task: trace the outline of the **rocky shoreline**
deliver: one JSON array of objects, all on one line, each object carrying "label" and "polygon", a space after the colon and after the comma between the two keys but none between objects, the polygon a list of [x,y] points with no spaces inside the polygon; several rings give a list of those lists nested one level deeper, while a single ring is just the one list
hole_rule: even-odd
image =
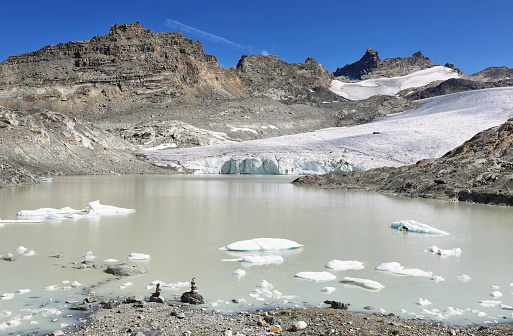
[{"label": "rocky shoreline", "polygon": [[181,335],[308,335],[474,335],[513,335],[513,323],[477,325],[463,327],[416,319],[407,319],[392,314],[351,312],[343,309],[312,307],[300,309],[276,309],[267,311],[259,310],[252,313],[242,312],[232,315],[196,308],[192,305],[183,305],[177,302],[167,303],[127,300],[123,303],[115,300],[108,300],[98,304],[96,309],[85,317],[82,325],[71,327],[67,330],[58,330],[48,335],[88,336],[101,335],[132,335],[136,336]]}]

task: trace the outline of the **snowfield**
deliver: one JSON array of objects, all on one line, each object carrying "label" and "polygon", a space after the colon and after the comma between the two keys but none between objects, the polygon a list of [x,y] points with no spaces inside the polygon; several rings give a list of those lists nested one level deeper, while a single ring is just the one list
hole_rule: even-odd
[{"label": "snowfield", "polygon": [[369,79],[353,83],[347,83],[336,80],[332,81],[330,90],[336,94],[342,96],[347,99],[354,100],[362,100],[378,94],[383,95],[390,95],[392,96],[405,89],[423,86],[435,81],[461,77],[457,72],[449,68],[442,66],[436,66],[431,68],[414,72],[408,75],[390,78]]},{"label": "snowfield", "polygon": [[458,93],[421,100],[419,108],[378,119],[370,123],[350,127],[332,128],[307,133],[229,144],[189,148],[142,151],[138,153],[154,164],[175,169],[179,172],[202,174],[321,174],[336,170],[353,170],[360,171],[383,166],[397,166],[413,164],[422,159],[440,157],[450,150],[458,146],[479,132],[502,123],[513,116],[513,88],[507,87]]}]

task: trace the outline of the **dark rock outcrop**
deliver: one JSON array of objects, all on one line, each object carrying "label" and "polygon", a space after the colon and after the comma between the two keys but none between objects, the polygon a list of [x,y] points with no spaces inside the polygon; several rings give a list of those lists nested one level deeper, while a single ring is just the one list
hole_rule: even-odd
[{"label": "dark rock outcrop", "polygon": [[308,102],[319,103],[323,101],[344,100],[339,96],[334,94],[329,90],[332,78],[331,74],[321,65],[312,58],[309,58],[303,63],[292,64],[278,59],[276,55],[262,56],[254,56],[243,55],[237,64],[236,71],[241,78],[246,91],[250,95],[254,97],[264,96],[287,103],[306,103]]},{"label": "dark rock outcrop", "polygon": [[[420,51],[413,54],[412,56],[404,58],[399,57],[393,58],[388,58],[384,60],[380,60],[378,52],[369,48],[361,59],[356,62],[337,69],[334,74],[334,76],[339,77],[341,76],[351,80],[358,80],[374,78],[387,77],[387,78],[401,76],[438,65],[434,63],[428,58],[422,55]],[[451,64],[447,64],[446,66],[461,73],[461,70],[457,69]]]},{"label": "dark rock outcrop", "polygon": [[438,159],[423,160],[414,165],[395,168],[387,167],[372,169],[362,173],[350,172],[335,172],[320,176],[307,176],[296,179],[295,184],[316,186],[350,190],[371,190],[397,194],[412,197],[433,198],[451,200],[469,201],[479,203],[503,205],[513,205],[513,118],[505,123],[479,133],[471,139]]},{"label": "dark rock outcrop", "polygon": [[364,55],[360,60],[352,64],[348,64],[341,68],[339,68],[334,72],[334,76],[337,77],[343,76],[351,80],[361,80],[365,76],[371,72],[378,67],[378,65],[381,61],[378,52],[373,50],[369,48]]},{"label": "dark rock outcrop", "polygon": [[513,69],[505,66],[500,67],[489,67],[481,71],[476,73],[469,76],[469,79],[481,82],[494,82],[511,81],[513,78]]}]

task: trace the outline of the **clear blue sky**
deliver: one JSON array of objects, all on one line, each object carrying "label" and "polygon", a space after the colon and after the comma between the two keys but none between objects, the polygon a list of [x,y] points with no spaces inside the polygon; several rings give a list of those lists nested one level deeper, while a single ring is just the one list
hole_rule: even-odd
[{"label": "clear blue sky", "polygon": [[390,57],[406,57],[420,50],[435,63],[443,64],[450,62],[470,75],[489,66],[507,66],[513,69],[513,0],[441,0],[423,1],[411,0],[315,1],[311,0],[207,1],[151,1],[111,1],[107,0],[71,1],[29,1],[3,1],[0,10],[0,62],[9,56],[34,51],[47,45],[76,40],[87,40],[94,36],[108,34],[111,25],[138,21],[146,28],[157,32],[182,31],[186,37],[202,42],[206,53],[215,55],[223,67],[235,66],[242,54],[275,54],[282,60],[293,63],[302,62],[308,57],[313,57],[330,71],[358,60],[369,47],[378,51],[382,59]]}]

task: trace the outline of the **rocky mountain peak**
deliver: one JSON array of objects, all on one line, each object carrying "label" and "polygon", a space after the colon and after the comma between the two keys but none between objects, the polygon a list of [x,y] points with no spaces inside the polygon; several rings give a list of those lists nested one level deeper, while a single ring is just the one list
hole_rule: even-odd
[{"label": "rocky mountain peak", "polygon": [[337,69],[333,75],[337,77],[343,76],[349,79],[354,80],[361,80],[363,76],[367,75],[367,74],[372,72],[378,65],[381,61],[378,52],[370,48],[368,48],[366,52],[360,60],[352,64],[348,64],[341,68],[337,68]]},{"label": "rocky mountain peak", "polygon": [[136,35],[142,33],[151,32],[151,30],[146,30],[139,22],[135,22],[133,23],[123,24],[121,25],[115,24],[111,27],[109,35],[118,35],[127,34]]}]

